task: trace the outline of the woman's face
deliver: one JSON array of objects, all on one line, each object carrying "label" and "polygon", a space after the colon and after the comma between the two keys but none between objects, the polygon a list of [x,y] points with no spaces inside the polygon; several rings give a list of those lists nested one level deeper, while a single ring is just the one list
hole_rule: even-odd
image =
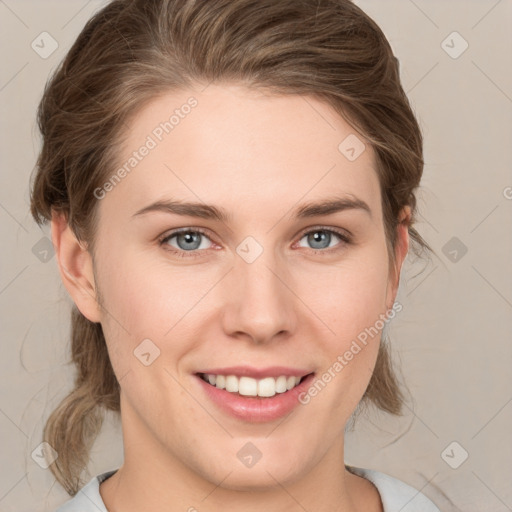
[{"label": "woman's face", "polygon": [[[369,383],[378,352],[382,319],[394,301],[397,282],[389,266],[378,179],[372,150],[355,131],[329,107],[311,97],[271,95],[234,85],[210,85],[203,91],[171,92],[154,100],[132,120],[118,165],[126,169],[99,191],[99,221],[94,258],[96,283],[102,298],[101,320],[115,374],[120,382],[126,462],[139,458],[164,471],[171,461],[178,469],[230,488],[249,488],[296,480],[330,457],[342,459],[344,427]],[[283,392],[287,384],[308,375],[297,388]],[[215,386],[204,381],[198,373],[215,374]],[[241,394],[221,389],[224,379],[232,391],[238,383]],[[311,388],[327,371],[329,375],[315,391]],[[360,341],[373,326],[373,334]],[[273,396],[253,397],[254,392]]]}]

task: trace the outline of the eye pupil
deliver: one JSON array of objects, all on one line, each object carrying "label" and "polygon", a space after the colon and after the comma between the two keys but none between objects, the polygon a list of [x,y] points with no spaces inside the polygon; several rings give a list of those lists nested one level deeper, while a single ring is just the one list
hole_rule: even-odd
[{"label": "eye pupil", "polygon": [[[331,234],[326,231],[319,230],[314,232],[309,235],[309,241],[315,249],[321,248],[325,248],[329,246]],[[327,245],[322,245],[327,239]],[[319,245],[321,246],[316,246],[317,243],[321,244]]]},{"label": "eye pupil", "polygon": [[[201,234],[196,232],[188,232],[182,233],[177,235],[177,242],[179,247],[184,250],[191,249],[193,250],[198,248],[200,244],[200,240]],[[184,239],[186,244],[195,243],[195,246],[191,247],[190,245],[183,246],[183,244],[179,242]]]}]

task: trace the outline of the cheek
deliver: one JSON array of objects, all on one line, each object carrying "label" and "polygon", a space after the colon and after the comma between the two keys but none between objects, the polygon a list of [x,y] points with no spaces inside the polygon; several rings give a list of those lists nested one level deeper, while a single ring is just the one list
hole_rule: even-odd
[{"label": "cheek", "polygon": [[110,257],[105,262],[101,270],[101,279],[105,302],[112,314],[127,330],[137,335],[161,337],[198,302],[207,290],[209,281],[203,276],[201,271],[197,272],[190,267],[173,266],[163,258],[150,258],[147,254],[134,252],[130,254],[123,254],[121,258]]},{"label": "cheek", "polygon": [[182,355],[194,348],[194,344],[201,338],[195,333],[201,329],[202,308],[206,301],[201,300],[217,280],[215,275],[189,267],[172,267],[165,259],[157,260],[135,252],[117,257],[112,250],[109,257],[101,260],[101,266],[98,271],[104,305],[102,325],[109,348],[112,364],[118,377],[123,375],[134,368],[139,369],[140,364],[135,355],[144,348],[143,354],[149,350],[150,354],[165,355],[167,361],[179,361]]},{"label": "cheek", "polygon": [[315,269],[314,273],[305,273],[300,292],[312,309],[324,322],[330,335],[325,338],[335,340],[341,345],[355,338],[361,332],[375,324],[381,314],[386,313],[386,305],[388,278],[388,264],[385,256],[377,257],[381,252],[367,255],[360,252],[356,257],[348,259],[341,265],[334,267],[327,266]]},{"label": "cheek", "polygon": [[[310,279],[311,283],[326,283],[322,290],[318,285],[308,288],[315,291],[310,294],[312,309],[325,324],[325,335],[316,337],[317,350],[324,355],[322,368],[317,377],[325,383],[325,390],[321,383],[316,388],[321,391],[324,400],[332,404],[331,413],[345,414],[356,406],[364,392],[371,377],[378,353],[382,330],[385,324],[388,272],[387,253],[381,249],[358,254],[357,258],[347,259],[342,266],[335,268],[325,268],[316,272],[315,280]],[[319,391],[312,390],[313,395]]]}]

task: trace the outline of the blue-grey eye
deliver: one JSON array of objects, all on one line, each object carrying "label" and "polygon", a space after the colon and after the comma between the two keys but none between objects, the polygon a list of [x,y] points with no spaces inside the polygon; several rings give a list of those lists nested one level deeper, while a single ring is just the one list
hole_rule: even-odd
[{"label": "blue-grey eye", "polygon": [[[334,232],[333,231],[321,229],[321,230],[318,229],[305,234],[301,239],[301,241],[305,238],[307,238],[307,243],[310,244],[310,248],[315,249],[324,249],[332,247],[331,242],[336,241],[335,239],[341,240],[341,236]],[[336,243],[332,244],[336,246]],[[302,248],[304,246],[301,244]]]},{"label": "blue-grey eye", "polygon": [[[204,247],[203,240],[209,240],[203,233],[196,231],[184,231],[182,232],[174,233],[163,241],[174,247],[186,251],[191,251],[199,249],[206,249],[209,247],[207,243]],[[170,242],[174,239],[176,239],[176,245]]]}]

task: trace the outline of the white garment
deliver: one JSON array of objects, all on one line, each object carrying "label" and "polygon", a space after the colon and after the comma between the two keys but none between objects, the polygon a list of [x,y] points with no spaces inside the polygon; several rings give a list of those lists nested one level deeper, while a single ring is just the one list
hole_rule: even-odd
[{"label": "white garment", "polygon": [[[372,482],[378,490],[383,504],[384,512],[441,512],[438,508],[423,494],[405,483],[386,474],[373,470],[346,466],[349,471]],[[74,497],[59,508],[55,512],[108,512],[102,499],[99,490],[100,484],[118,470],[114,470],[102,474],[95,477],[77,493]]]}]

